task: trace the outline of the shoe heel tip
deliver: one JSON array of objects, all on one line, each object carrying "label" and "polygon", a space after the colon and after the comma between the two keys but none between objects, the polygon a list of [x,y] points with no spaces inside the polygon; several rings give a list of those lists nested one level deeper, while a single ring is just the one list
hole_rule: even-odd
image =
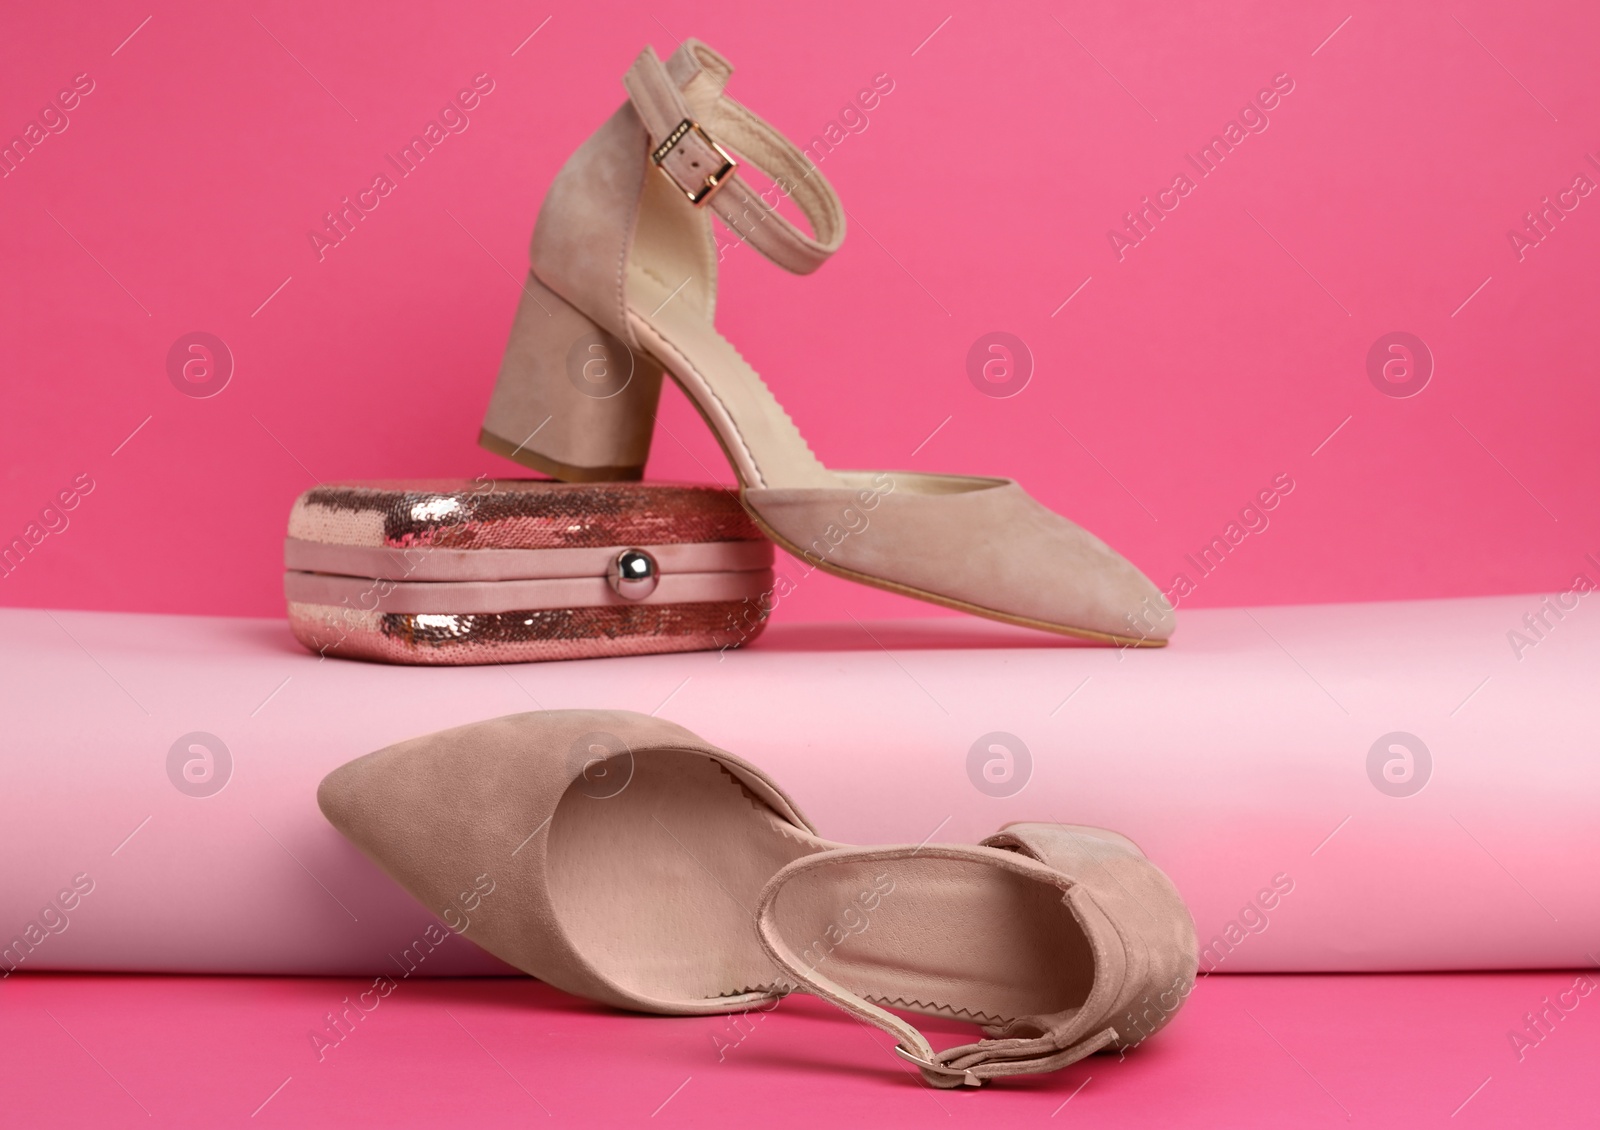
[{"label": "shoe heel tip", "polygon": [[642,480],[644,471],[643,466],[615,466],[585,467],[565,463],[545,457],[526,446],[527,441],[515,443],[481,427],[477,443],[483,449],[545,475],[564,482],[629,482]]}]

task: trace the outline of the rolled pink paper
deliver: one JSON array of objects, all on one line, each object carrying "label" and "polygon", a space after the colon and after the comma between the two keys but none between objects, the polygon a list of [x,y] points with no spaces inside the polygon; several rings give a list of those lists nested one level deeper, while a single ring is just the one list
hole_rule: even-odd
[{"label": "rolled pink paper", "polygon": [[23,610],[0,610],[0,687],[7,730],[0,756],[0,971],[46,969],[335,974],[504,972],[451,929],[460,919],[417,904],[325,823],[314,802],[319,778],[344,761],[413,735],[521,710],[600,706],[660,713],[772,772],[827,837],[852,842],[974,841],[1017,819],[1107,826],[1131,837],[1172,877],[1192,908],[1203,941],[1202,968],[1220,972],[1552,968],[1595,964],[1600,950],[1600,757],[1600,618],[1584,595],[1183,612],[1174,644],[1159,651],[1074,646],[1042,634],[961,618],[852,625],[782,625],[746,650],[490,667],[419,669],[317,658],[298,647],[281,621]]}]

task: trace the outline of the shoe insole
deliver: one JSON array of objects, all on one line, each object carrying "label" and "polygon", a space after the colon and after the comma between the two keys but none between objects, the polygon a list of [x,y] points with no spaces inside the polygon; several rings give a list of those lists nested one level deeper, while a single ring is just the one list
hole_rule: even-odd
[{"label": "shoe insole", "polygon": [[879,862],[849,862],[796,875],[781,891],[776,909],[778,930],[794,951],[826,977],[877,1004],[989,1024],[1080,1007],[1092,986],[1094,964],[1089,942],[1056,887],[978,862],[913,857]]}]

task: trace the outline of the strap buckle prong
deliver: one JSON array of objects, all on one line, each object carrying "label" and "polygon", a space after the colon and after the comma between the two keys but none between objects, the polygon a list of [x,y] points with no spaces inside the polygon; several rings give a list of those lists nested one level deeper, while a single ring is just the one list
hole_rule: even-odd
[{"label": "strap buckle prong", "polygon": [[[700,124],[692,119],[684,118],[651,153],[651,160],[659,168],[684,192],[690,203],[702,207],[739,167],[737,161],[708,135]],[[715,171],[703,174],[702,182],[692,187],[687,186],[672,169],[663,164],[686,137],[691,133],[721,162]],[[686,163],[692,168],[696,166],[686,151],[679,150],[679,160],[673,163],[681,171]]]}]

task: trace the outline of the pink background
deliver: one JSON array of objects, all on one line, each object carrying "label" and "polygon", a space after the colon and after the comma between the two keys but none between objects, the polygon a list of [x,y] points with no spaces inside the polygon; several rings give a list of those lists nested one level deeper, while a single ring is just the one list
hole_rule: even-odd
[{"label": "pink background", "polygon": [[[96,487],[0,586],[5,605],[281,615],[280,541],[290,500],[318,479],[514,472],[473,443],[511,317],[537,202],[560,162],[622,99],[619,76],[642,45],[697,34],[735,60],[734,94],[800,140],[818,134],[876,74],[891,76],[895,90],[823,164],[853,220],[845,251],[811,280],[792,280],[744,247],[727,256],[721,321],[830,464],[1007,474],[1124,550],[1163,586],[1280,472],[1298,487],[1185,605],[1358,600],[1563,589],[1600,543],[1593,438],[1600,195],[1588,198],[1520,262],[1506,234],[1600,152],[1600,11],[1575,3],[1212,5],[1077,3],[1019,7],[707,4],[340,6],[262,3],[9,7],[0,20],[0,139],[16,135],[79,73],[96,84],[69,120],[0,182],[5,452],[0,539],[18,537],[60,490],[85,473]],[[306,234],[480,72],[495,89],[436,153],[319,263]],[[1295,89],[1227,161],[1119,263],[1106,235],[1278,74]],[[669,394],[651,478],[729,478],[717,449],[679,395]],[[177,337],[199,329],[227,342],[238,369],[220,396],[193,400],[168,382],[165,357]],[[1368,347],[1394,329],[1420,335],[1437,359],[1431,384],[1409,400],[1382,395],[1366,376]],[[1022,336],[1037,360],[1029,387],[1009,400],[981,395],[964,369],[974,340],[997,329]],[[925,607],[818,577],[787,603],[790,618],[926,614]]]},{"label": "pink background", "polygon": [[[1386,1127],[1485,1130],[1510,1126],[1592,1127],[1600,1087],[1592,1067],[1600,1047],[1599,996],[1573,997],[1574,972],[1477,975],[1218,977],[1199,982],[1177,1021],[1123,1057],[1098,1055],[1055,1074],[1008,1079],[976,1090],[932,1091],[893,1053],[889,1038],[817,1000],[790,998],[766,1015],[673,1019],[603,1012],[529,979],[400,981],[319,1060],[309,1037],[329,1012],[371,990],[371,979],[104,977],[19,978],[7,984],[7,1023],[0,1027],[0,1081],[15,1125],[94,1127],[317,1127],[764,1126],[800,1130],[829,1126],[988,1128],[1011,1125],[1129,1130]],[[1507,1035],[1525,1030],[1523,1016],[1565,992],[1578,1006],[1520,1058]],[[958,1023],[919,1019],[937,1047],[969,1038]]]}]

